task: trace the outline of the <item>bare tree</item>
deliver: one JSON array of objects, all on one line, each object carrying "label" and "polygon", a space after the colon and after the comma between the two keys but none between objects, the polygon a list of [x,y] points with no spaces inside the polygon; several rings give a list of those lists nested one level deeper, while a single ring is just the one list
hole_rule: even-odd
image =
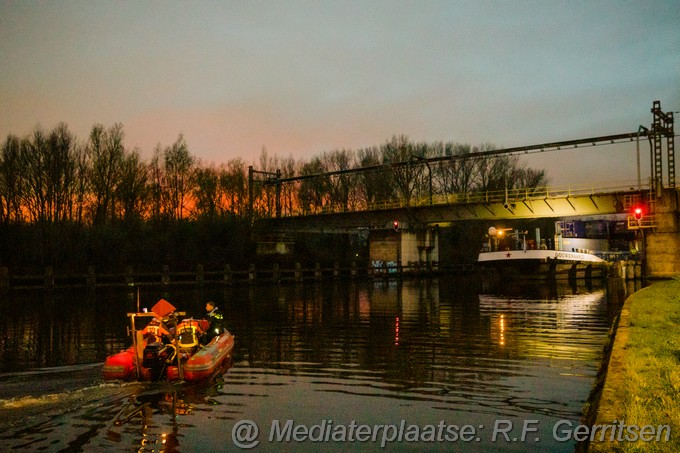
[{"label": "bare tree", "polygon": [[356,197],[359,201],[360,205],[367,209],[371,209],[378,203],[391,201],[394,197],[393,180],[393,176],[389,168],[383,165],[383,156],[380,149],[376,147],[362,149],[357,152],[357,160],[358,168],[371,168],[373,169],[360,172],[355,179],[356,189]]},{"label": "bare tree", "polygon": [[475,180],[474,189],[479,192],[497,191],[501,191],[507,188],[509,183],[513,183],[510,177],[512,170],[517,164],[517,157],[500,155],[496,156],[475,156],[475,152],[483,152],[496,149],[492,144],[484,144],[474,149],[472,154],[474,161],[477,177]]},{"label": "bare tree", "polygon": [[73,186],[73,193],[72,197],[73,203],[71,218],[77,223],[81,225],[86,222],[85,218],[86,200],[90,194],[90,187],[89,172],[90,170],[86,144],[77,143],[74,154],[75,176],[75,183]]},{"label": "bare tree", "polygon": [[248,200],[248,184],[245,164],[240,158],[229,160],[226,166],[220,171],[219,178],[221,197],[224,201],[222,211],[231,213],[233,215],[246,215]]},{"label": "bare tree", "polygon": [[394,185],[400,200],[408,206],[422,183],[423,171],[423,164],[418,161],[417,157],[426,157],[416,155],[415,146],[409,141],[407,137],[403,136],[395,136],[388,142],[383,145],[382,150],[384,162],[390,164],[402,164],[400,165],[393,165],[392,169]]},{"label": "bare tree", "polygon": [[326,171],[323,163],[319,157],[315,157],[308,163],[303,164],[299,173],[303,176],[319,175],[301,181],[298,192],[298,204],[304,214],[309,214],[321,212],[328,201],[329,187],[329,177],[322,174]]},{"label": "bare tree", "polygon": [[186,207],[187,197],[191,192],[193,182],[192,175],[194,163],[194,159],[189,153],[188,148],[183,136],[181,133],[174,144],[166,148],[164,152],[165,172],[167,187],[167,192],[170,200],[169,206],[171,218],[182,219],[184,216],[184,211]]},{"label": "bare tree", "polygon": [[63,221],[68,220],[69,208],[72,200],[71,196],[75,178],[75,163],[73,159],[75,140],[73,135],[68,129],[65,123],[61,123],[49,134],[48,141],[47,167],[48,177],[48,210],[53,221]]},{"label": "bare tree", "polygon": [[75,176],[76,166],[74,156],[75,140],[65,123],[61,123],[47,136],[40,127],[36,128],[33,134],[21,142],[19,160],[22,170],[22,204],[25,208],[31,221],[50,222],[68,220],[69,205],[72,201],[72,190],[75,183]]},{"label": "bare tree", "polygon": [[[329,201],[330,205],[339,210],[346,211],[349,207],[352,188],[353,175],[342,173],[333,176],[328,179]],[[351,169],[354,165],[355,161],[355,153],[349,150],[336,150],[322,155],[323,166],[327,172],[337,172]]]},{"label": "bare tree", "polygon": [[215,218],[218,212],[218,207],[220,203],[220,175],[214,166],[204,167],[199,166],[195,170],[195,185],[193,189],[193,194],[195,202],[194,211],[194,217]]},{"label": "bare tree", "polygon": [[23,169],[24,189],[22,193],[23,204],[29,217],[29,221],[45,221],[47,216],[46,200],[47,196],[46,182],[45,157],[47,147],[46,138],[42,129],[37,127],[31,136],[21,141],[21,166]]},{"label": "bare tree", "polygon": [[139,149],[135,149],[131,153],[124,155],[121,165],[121,169],[120,181],[116,188],[115,195],[119,205],[120,216],[123,220],[128,221],[135,219],[141,219],[144,215],[147,192],[148,171],[146,165],[141,161]]},{"label": "bare tree", "polygon": [[166,203],[167,196],[165,190],[165,172],[161,162],[162,154],[162,146],[157,143],[150,163],[148,166],[148,176],[147,180],[150,203],[150,214],[153,219],[159,219],[168,214],[167,201]]},{"label": "bare tree", "polygon": [[441,194],[447,195],[452,194],[466,194],[472,190],[474,186],[474,181],[477,175],[476,170],[475,160],[471,158],[472,147],[468,144],[439,143],[434,145],[433,156],[450,157],[450,160],[444,160],[437,164],[433,170],[434,175],[436,191]]},{"label": "bare tree", "polygon": [[[285,215],[292,215],[295,209],[297,209],[296,195],[299,185],[292,183],[289,183],[280,185],[280,191],[282,214]],[[286,178],[295,176],[296,172],[297,164],[291,154],[288,158],[281,159],[280,164],[281,177]]]},{"label": "bare tree", "polygon": [[256,174],[253,180],[253,185],[252,189],[254,197],[253,204],[254,213],[260,216],[269,217],[273,217],[277,204],[277,188],[275,182],[275,175],[280,166],[280,160],[278,156],[271,156],[265,147],[263,147],[259,159],[259,166]]},{"label": "bare tree", "polygon": [[531,193],[541,187],[545,187],[548,183],[548,179],[544,170],[536,170],[522,166],[516,169],[513,176],[514,188],[519,189],[527,189]]},{"label": "bare tree", "polygon": [[20,222],[22,218],[21,202],[23,182],[22,178],[21,155],[21,142],[17,136],[13,135],[8,135],[6,140],[2,147],[0,158],[0,221],[5,222]]},{"label": "bare tree", "polygon": [[91,164],[91,170],[90,181],[93,198],[92,203],[92,217],[95,224],[106,223],[115,219],[116,212],[115,207],[116,202],[115,195],[120,181],[125,150],[123,144],[124,133],[122,125],[117,123],[107,131],[101,123],[94,126],[91,131],[87,150]]}]

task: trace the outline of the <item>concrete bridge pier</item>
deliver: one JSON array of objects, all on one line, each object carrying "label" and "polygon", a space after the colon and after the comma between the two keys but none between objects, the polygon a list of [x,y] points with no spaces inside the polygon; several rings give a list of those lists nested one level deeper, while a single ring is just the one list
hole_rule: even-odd
[{"label": "concrete bridge pier", "polygon": [[646,276],[654,278],[661,278],[676,277],[680,275],[680,189],[662,189],[661,196],[656,199],[655,214],[655,228],[647,230],[643,229],[645,248],[645,264]]},{"label": "concrete bridge pier", "polygon": [[369,234],[369,260],[373,273],[392,273],[404,271],[416,272],[421,270],[434,271],[438,270],[439,262],[439,228],[427,228],[418,230],[372,230]]}]

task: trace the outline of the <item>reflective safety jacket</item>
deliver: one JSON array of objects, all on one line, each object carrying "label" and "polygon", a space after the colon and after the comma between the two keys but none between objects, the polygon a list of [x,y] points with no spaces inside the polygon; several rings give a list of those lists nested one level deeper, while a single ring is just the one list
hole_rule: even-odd
[{"label": "reflective safety jacket", "polygon": [[211,339],[216,336],[220,334],[223,330],[223,320],[224,318],[222,313],[217,306],[207,314],[207,320],[209,321],[210,325],[207,331],[208,338]]}]

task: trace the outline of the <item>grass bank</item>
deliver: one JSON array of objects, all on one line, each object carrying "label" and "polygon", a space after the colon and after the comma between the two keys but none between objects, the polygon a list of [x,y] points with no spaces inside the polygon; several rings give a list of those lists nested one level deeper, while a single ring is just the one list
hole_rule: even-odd
[{"label": "grass bank", "polygon": [[[606,377],[595,419],[595,425],[611,425],[604,435],[605,441],[600,441],[602,428],[590,443],[589,451],[596,452],[620,451],[625,452],[647,451],[652,452],[680,452],[680,278],[656,283],[635,293],[627,299],[622,310],[610,358]],[[643,437],[642,427],[650,425],[654,431],[653,441],[631,441],[636,437]],[[655,435],[660,431],[662,440],[657,441]],[[665,441],[668,430],[671,438]],[[669,426],[659,431],[660,426]],[[637,436],[628,427],[636,432]]]}]

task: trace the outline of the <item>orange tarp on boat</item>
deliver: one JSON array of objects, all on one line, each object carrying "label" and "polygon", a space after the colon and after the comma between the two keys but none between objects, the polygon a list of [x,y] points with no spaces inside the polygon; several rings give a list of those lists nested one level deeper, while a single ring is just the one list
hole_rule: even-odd
[{"label": "orange tarp on boat", "polygon": [[160,299],[152,308],[153,313],[155,313],[158,317],[163,318],[177,310],[174,306],[164,299]]}]

